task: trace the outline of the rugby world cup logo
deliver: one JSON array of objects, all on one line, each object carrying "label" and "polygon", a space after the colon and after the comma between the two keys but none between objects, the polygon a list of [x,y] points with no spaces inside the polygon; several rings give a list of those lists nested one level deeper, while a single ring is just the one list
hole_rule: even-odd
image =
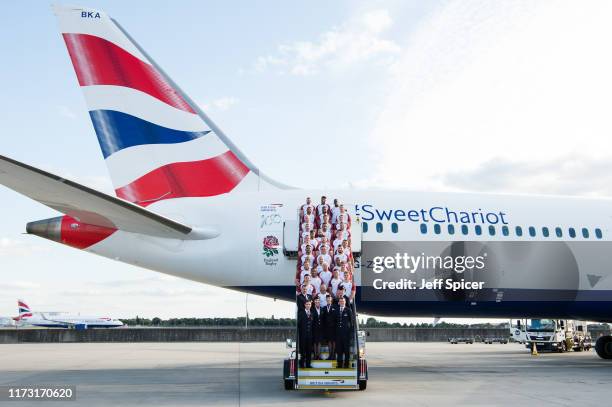
[{"label": "rugby world cup logo", "polygon": [[263,240],[263,253],[266,257],[270,257],[278,254],[279,241],[278,241],[277,237],[271,235],[266,237]]}]

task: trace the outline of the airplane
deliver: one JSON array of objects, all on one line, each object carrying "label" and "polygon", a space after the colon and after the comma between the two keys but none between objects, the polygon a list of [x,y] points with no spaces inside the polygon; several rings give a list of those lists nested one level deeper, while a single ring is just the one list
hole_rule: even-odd
[{"label": "airplane", "polygon": [[33,312],[29,306],[22,300],[17,300],[19,316],[14,318],[18,326],[32,326],[52,328],[111,328],[120,327],[124,325],[122,321],[106,317],[88,316],[72,315],[67,313],[55,312]]},{"label": "airplane", "polygon": [[[612,200],[568,197],[369,190],[302,190],[280,183],[262,173],[116,21],[101,11],[78,7],[53,6],[115,190],[115,197],[8,157],[0,156],[0,183],[63,214],[57,217],[27,223],[27,233],[129,264],[207,284],[289,301],[295,301],[299,210],[306,197],[328,196],[341,200],[353,219],[352,247],[355,257],[356,304],[360,312],[380,316],[399,316],[574,319],[612,322],[612,242]],[[417,289],[408,289],[406,278],[392,281],[392,274],[413,265],[408,276],[420,276]],[[612,335],[599,338],[598,355],[612,359]],[[387,276],[385,289],[376,288],[381,276]],[[450,260],[451,270],[440,262]]]}]

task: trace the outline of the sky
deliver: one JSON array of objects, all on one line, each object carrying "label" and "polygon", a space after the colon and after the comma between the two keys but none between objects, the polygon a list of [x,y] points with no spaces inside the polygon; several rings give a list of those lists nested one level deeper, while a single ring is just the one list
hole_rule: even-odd
[{"label": "sky", "polygon": [[[105,10],[119,22],[263,172],[284,183],[305,187],[371,188],[376,187],[430,191],[459,191],[612,196],[612,122],[608,110],[612,93],[612,54],[607,52],[612,34],[612,3],[605,1],[380,1],[302,2],[194,1],[82,1],[77,4]],[[37,309],[111,315],[118,317],[243,316],[247,300],[244,294],[183,280],[105,259],[22,233],[28,221],[56,216],[53,210],[0,186],[0,208],[4,216],[0,230],[0,315],[14,315],[18,296]],[[1,53],[0,75],[5,78],[0,105],[0,153],[112,194],[112,188],[82,96],[50,6],[44,2],[5,3],[0,19]],[[293,305],[250,295],[248,301],[249,316],[292,316]],[[326,144],[329,153],[299,154],[301,148]],[[311,172],[324,167],[333,176],[320,179]]]}]

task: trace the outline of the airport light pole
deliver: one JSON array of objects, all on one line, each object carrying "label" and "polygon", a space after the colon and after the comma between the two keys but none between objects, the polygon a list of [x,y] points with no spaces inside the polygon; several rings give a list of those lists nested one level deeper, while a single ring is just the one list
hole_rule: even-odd
[{"label": "airport light pole", "polygon": [[246,312],[245,325],[245,329],[248,329],[248,321],[249,317],[248,310],[248,294],[247,292],[245,299],[245,308]]}]

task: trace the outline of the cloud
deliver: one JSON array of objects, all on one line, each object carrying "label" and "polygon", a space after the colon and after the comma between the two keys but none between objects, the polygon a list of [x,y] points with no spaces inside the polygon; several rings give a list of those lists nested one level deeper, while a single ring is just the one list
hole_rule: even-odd
[{"label": "cloud", "polygon": [[29,289],[39,288],[41,286],[37,283],[26,281],[17,281],[9,282],[3,281],[5,282],[0,282],[0,291],[9,291]]},{"label": "cloud", "polygon": [[[451,1],[431,14],[412,31],[388,81],[386,97],[370,132],[371,149],[368,158],[377,163],[373,176],[360,184],[427,190],[449,189],[594,194],[609,194],[606,177],[597,171],[607,171],[612,125],[607,111],[612,90],[612,55],[606,52],[612,31],[609,18],[612,13],[612,2],[594,2],[585,8],[573,2],[491,2],[483,0],[474,2]],[[582,186],[578,177],[583,173]]]},{"label": "cloud", "polygon": [[233,97],[223,97],[212,101],[211,105],[219,110],[223,111],[227,110],[238,102],[238,99],[237,99]]},{"label": "cloud", "polygon": [[228,96],[215,99],[208,103],[202,103],[198,105],[204,110],[212,110],[225,111],[229,110],[232,106],[236,105],[239,101],[237,98]]},{"label": "cloud", "polygon": [[0,256],[27,256],[32,254],[36,252],[48,251],[48,248],[45,246],[41,246],[35,245],[19,239],[10,238],[6,237],[2,237],[0,240]]},{"label": "cloud", "polygon": [[287,73],[300,76],[315,75],[325,68],[338,72],[360,63],[373,60],[375,56],[378,64],[387,65],[392,65],[395,61],[393,57],[400,52],[400,46],[391,40],[383,38],[383,34],[392,26],[393,21],[388,10],[381,9],[368,11],[354,17],[339,26],[321,34],[316,41],[298,41],[279,45],[275,54],[258,57],[254,65],[255,71],[262,72],[271,69],[283,74]]},{"label": "cloud", "polygon": [[62,105],[58,105],[57,108],[59,115],[65,118],[72,119],[70,120],[78,118],[77,117],[76,113],[70,108],[68,106]]},{"label": "cloud", "polygon": [[449,189],[455,189],[468,191],[554,194],[589,196],[612,196],[612,156],[596,159],[569,155],[556,159],[537,162],[513,161],[502,158],[488,161],[471,170],[453,172],[442,174],[438,177]]}]

